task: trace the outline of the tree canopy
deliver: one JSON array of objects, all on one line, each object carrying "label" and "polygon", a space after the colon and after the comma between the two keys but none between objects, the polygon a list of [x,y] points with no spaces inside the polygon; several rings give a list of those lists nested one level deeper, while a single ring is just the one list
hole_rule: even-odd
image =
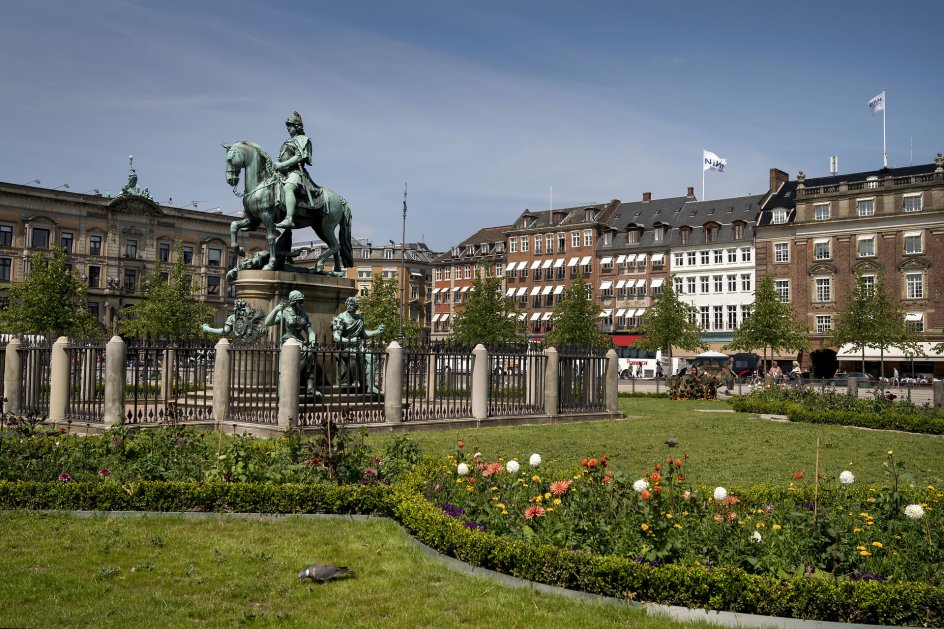
[{"label": "tree canopy", "polygon": [[178,241],[175,246],[176,258],[165,278],[165,266],[159,261],[154,263],[144,281],[142,300],[123,310],[118,325],[119,333],[124,336],[142,338],[148,337],[155,338],[186,339],[196,338],[202,334],[201,325],[212,320],[215,311],[212,307],[195,299],[192,284],[187,277],[187,268],[183,259],[182,244]]},{"label": "tree canopy", "polygon": [[694,307],[680,300],[674,289],[674,275],[670,275],[663,284],[663,290],[654,300],[643,316],[638,330],[641,335],[632,345],[649,351],[664,350],[671,356],[673,346],[690,352],[707,347],[701,337],[701,330],[695,321],[696,311]]},{"label": "tree canopy", "polygon": [[[384,279],[380,273],[374,273],[371,286],[367,294],[358,298],[361,313],[368,329],[376,329],[381,325],[385,325],[385,332],[374,339],[386,345],[397,338],[399,331],[401,311],[401,302],[396,278]],[[420,326],[408,317],[404,317],[403,324],[404,345],[413,345],[419,340]]]},{"label": "tree canopy", "polygon": [[555,307],[551,320],[553,328],[545,337],[546,345],[558,347],[565,345],[588,347],[608,348],[612,346],[612,340],[598,329],[599,315],[601,308],[589,296],[588,285],[579,272],[564,291],[561,299]]},{"label": "tree canopy", "polygon": [[518,310],[514,299],[503,295],[501,279],[492,275],[487,268],[481,267],[476,270],[468,300],[455,313],[451,339],[457,343],[472,346],[480,343],[490,348],[504,343],[526,342],[525,323],[520,320]]},{"label": "tree canopy", "polygon": [[751,313],[742,322],[740,327],[734,331],[732,341],[724,348],[750,352],[760,348],[763,352],[763,358],[766,364],[769,348],[771,356],[787,351],[798,352],[809,347],[808,329],[795,319],[794,309],[792,305],[782,301],[775,288],[773,276],[767,274],[757,285],[754,302],[751,307]]},{"label": "tree canopy", "polygon": [[27,273],[23,279],[13,282],[6,290],[7,305],[0,311],[0,319],[4,332],[20,334],[37,334],[49,336],[88,337],[101,335],[102,330],[95,316],[88,311],[86,303],[87,295],[87,286],[67,264],[66,253],[58,247],[49,252],[35,252],[30,258]]}]

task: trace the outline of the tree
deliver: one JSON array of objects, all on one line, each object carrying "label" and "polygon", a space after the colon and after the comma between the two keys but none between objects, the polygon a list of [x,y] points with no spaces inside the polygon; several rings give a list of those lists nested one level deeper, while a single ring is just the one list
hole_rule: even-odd
[{"label": "tree", "polygon": [[192,284],[186,276],[186,266],[184,262],[182,243],[178,241],[175,246],[176,260],[170,267],[169,277],[165,280],[163,263],[156,261],[144,281],[143,299],[124,310],[118,324],[119,332],[124,336],[142,338],[147,337],[177,339],[191,339],[202,335],[201,324],[211,320],[215,311],[212,307],[195,299]]},{"label": "tree", "polygon": [[5,332],[20,334],[37,334],[49,336],[90,337],[100,335],[102,331],[95,316],[88,311],[86,306],[87,288],[85,284],[72,269],[67,266],[66,253],[58,247],[48,253],[36,252],[31,256],[28,270],[24,279],[11,283],[6,294],[7,304],[0,313],[0,318]]},{"label": "tree", "polygon": [[751,313],[734,332],[732,342],[724,348],[749,352],[762,348],[764,364],[766,365],[769,349],[772,355],[787,351],[798,352],[809,347],[808,329],[796,320],[792,304],[782,302],[774,286],[774,278],[767,274],[759,283],[755,292],[755,300],[751,307]]},{"label": "tree", "polygon": [[[385,279],[378,273],[374,273],[368,294],[359,298],[360,310],[367,329],[376,329],[381,325],[385,325],[385,332],[375,337],[376,341],[386,345],[397,338],[400,329],[401,305],[398,288],[398,283],[395,278]],[[404,316],[403,324],[404,345],[417,343],[419,337],[420,329],[418,323]]]},{"label": "tree", "polygon": [[612,347],[612,340],[598,329],[598,318],[601,308],[588,295],[587,285],[581,273],[571,281],[554,310],[551,320],[553,328],[546,336],[545,340],[548,345],[559,347],[563,345],[586,347],[608,348]]},{"label": "tree", "polygon": [[874,285],[866,284],[861,274],[856,274],[856,284],[850,300],[838,314],[832,335],[833,342],[840,346],[848,343],[854,351],[861,351],[862,371],[865,372],[865,348],[870,347],[880,350],[881,375],[884,375],[884,352],[894,345],[911,354],[919,354],[918,335],[907,327],[903,313],[899,304],[891,298],[882,275],[879,275]]},{"label": "tree", "polygon": [[696,311],[694,307],[679,300],[674,288],[674,275],[670,275],[664,282],[662,293],[656,297],[650,307],[644,314],[638,330],[642,336],[634,342],[633,346],[649,351],[664,350],[671,359],[673,346],[688,351],[707,348],[701,337],[701,329],[695,322]]},{"label": "tree", "polygon": [[471,346],[480,343],[489,348],[500,344],[522,342],[526,340],[524,322],[520,320],[515,300],[502,294],[501,279],[492,275],[486,267],[476,268],[475,276],[468,299],[455,314],[451,338],[458,343]]}]

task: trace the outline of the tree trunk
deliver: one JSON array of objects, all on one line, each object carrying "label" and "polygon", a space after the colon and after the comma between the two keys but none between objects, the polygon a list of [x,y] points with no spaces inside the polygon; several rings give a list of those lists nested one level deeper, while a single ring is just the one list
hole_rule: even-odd
[{"label": "tree trunk", "polygon": [[862,353],[861,366],[861,370],[864,374],[865,372],[865,346],[863,346],[861,351]]}]

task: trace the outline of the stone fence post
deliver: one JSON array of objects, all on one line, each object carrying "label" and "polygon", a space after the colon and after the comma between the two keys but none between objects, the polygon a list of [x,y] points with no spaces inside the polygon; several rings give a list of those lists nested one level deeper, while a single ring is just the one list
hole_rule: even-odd
[{"label": "stone fence post", "polygon": [[215,346],[215,360],[212,386],[213,390],[213,417],[217,424],[222,425],[226,420],[229,414],[231,399],[230,382],[231,368],[230,341],[224,337],[219,340]]},{"label": "stone fence post", "polygon": [[618,412],[618,360],[616,350],[610,349],[606,354],[607,361],[605,387],[605,405],[608,412]]},{"label": "stone fence post", "polygon": [[66,349],[70,342],[67,337],[61,336],[53,343],[50,361],[50,403],[48,421],[53,422],[59,422],[64,420],[67,406],[69,391],[69,358]]},{"label": "stone fence post", "polygon": [[473,419],[486,419],[488,416],[488,387],[489,383],[488,362],[488,351],[482,344],[478,344],[473,350],[472,388],[471,397],[471,406]]},{"label": "stone fence post", "polygon": [[858,397],[858,381],[854,378],[847,378],[847,392],[848,396],[853,397]]},{"label": "stone fence post", "polygon": [[2,410],[17,415],[21,410],[21,384],[23,376],[21,349],[22,343],[18,338],[14,338],[8,342],[6,349],[4,371],[4,393],[7,401]]},{"label": "stone fence post", "polygon": [[944,407],[944,381],[937,380],[932,383],[933,405],[934,408],[939,408]]},{"label": "stone fence post", "polygon": [[545,369],[544,398],[545,414],[551,416],[555,416],[559,415],[560,400],[559,381],[559,356],[558,351],[553,346],[545,350],[546,364]]},{"label": "stone fence post", "polygon": [[391,423],[401,423],[403,419],[402,393],[403,389],[403,350],[397,341],[391,341],[386,350],[387,356],[383,387],[385,420]]},{"label": "stone fence post", "polygon": [[125,398],[126,380],[127,346],[121,337],[116,335],[112,337],[106,345],[105,356],[105,372],[104,377],[105,381],[104,402],[104,422],[106,426],[114,426],[122,424],[125,418]]},{"label": "stone fence post", "polygon": [[278,425],[281,430],[288,430],[296,426],[299,413],[299,387],[301,372],[301,345],[297,339],[291,338],[282,343],[280,357]]}]

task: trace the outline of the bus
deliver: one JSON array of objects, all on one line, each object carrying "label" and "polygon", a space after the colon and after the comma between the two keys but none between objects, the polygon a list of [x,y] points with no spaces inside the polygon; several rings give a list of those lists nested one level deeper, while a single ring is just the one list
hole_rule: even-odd
[{"label": "bus", "polygon": [[662,359],[662,350],[650,351],[634,347],[616,346],[618,361],[618,374],[620,379],[625,379],[638,377],[651,378],[656,377],[658,371],[664,371],[664,367],[659,369]]}]

